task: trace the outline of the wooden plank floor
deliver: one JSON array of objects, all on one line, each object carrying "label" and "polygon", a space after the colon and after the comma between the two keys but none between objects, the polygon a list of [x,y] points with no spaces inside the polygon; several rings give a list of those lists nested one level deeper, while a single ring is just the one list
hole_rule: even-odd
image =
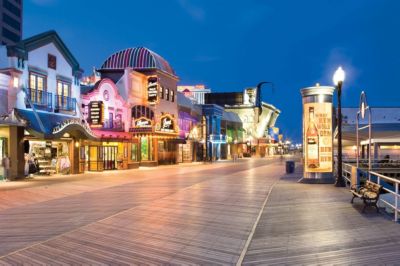
[{"label": "wooden plank floor", "polygon": [[282,165],[253,160],[249,160],[242,163],[230,164],[223,166],[207,166],[196,169],[191,168],[185,169],[173,168],[148,171],[148,175],[153,176],[138,182],[129,182],[116,186],[98,189],[23,206],[6,209],[0,212],[0,255],[0,265],[17,265],[26,263],[34,265],[83,265],[177,264],[234,264],[238,259],[270,188],[283,172]]},{"label": "wooden plank floor", "polygon": [[336,188],[332,185],[323,185],[301,184],[297,183],[297,178],[288,177],[280,180],[274,187],[248,250],[244,259],[244,265],[331,265],[400,265],[400,225],[393,222],[385,215],[376,213],[374,209],[367,210],[365,214],[361,214],[362,202],[356,200],[354,205],[350,204],[351,195],[346,188]]}]

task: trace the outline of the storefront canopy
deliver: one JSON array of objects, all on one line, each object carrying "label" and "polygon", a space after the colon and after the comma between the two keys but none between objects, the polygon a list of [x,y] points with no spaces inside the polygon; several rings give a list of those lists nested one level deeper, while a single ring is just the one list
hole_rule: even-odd
[{"label": "storefront canopy", "polygon": [[28,132],[35,136],[40,138],[53,139],[58,139],[62,137],[67,133],[71,136],[81,139],[95,139],[96,137],[91,130],[84,121],[76,117],[64,115],[45,112],[34,112],[29,110],[25,110],[17,109],[16,111],[17,115],[22,119],[26,120],[26,128]]}]

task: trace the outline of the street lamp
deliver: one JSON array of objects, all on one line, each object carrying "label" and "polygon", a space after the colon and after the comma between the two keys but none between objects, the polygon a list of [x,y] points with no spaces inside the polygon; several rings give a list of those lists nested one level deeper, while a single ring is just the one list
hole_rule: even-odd
[{"label": "street lamp", "polygon": [[345,183],[342,174],[342,123],[341,102],[341,91],[343,82],[345,79],[345,73],[341,66],[339,67],[334,74],[333,79],[333,81],[337,89],[338,113],[338,121],[337,119],[338,125],[337,124],[338,130],[338,159],[337,172],[335,186],[340,187],[344,187]]}]

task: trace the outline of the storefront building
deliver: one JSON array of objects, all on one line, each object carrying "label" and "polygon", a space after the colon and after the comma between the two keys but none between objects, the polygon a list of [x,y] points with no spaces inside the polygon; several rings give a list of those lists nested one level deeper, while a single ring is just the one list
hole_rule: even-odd
[{"label": "storefront building", "polygon": [[239,117],[236,113],[224,111],[221,122],[221,134],[226,136],[226,143],[221,143],[221,159],[232,159],[236,158],[240,156],[241,157],[243,153],[243,149],[241,144],[243,143],[243,135],[244,131],[242,122]]},{"label": "storefront building", "polygon": [[85,141],[84,146],[85,166],[85,170],[90,171],[116,170],[137,168],[139,165],[136,154],[130,154],[136,149],[132,149],[132,139],[129,133],[130,121],[130,108],[126,101],[120,96],[115,83],[111,79],[105,78],[97,81],[93,86],[87,85],[81,87],[81,103],[84,116],[97,138],[93,141]]},{"label": "storefront building", "polygon": [[259,101],[257,101],[257,92],[256,88],[246,88],[243,92],[215,93],[211,93],[205,94],[205,101],[209,104],[216,104],[224,107],[226,112],[232,112],[237,114],[242,122],[244,131],[243,142],[241,146],[243,152],[243,156],[253,156],[261,157],[268,156],[273,149],[269,148],[275,144],[269,141],[268,134],[268,129],[274,126],[281,110],[270,104]]},{"label": "storefront building", "polygon": [[177,88],[178,78],[172,68],[166,60],[154,52],[144,47],[130,48],[115,53],[108,57],[98,71],[102,79],[107,78],[114,82],[120,96],[126,101],[128,108],[128,128],[124,127],[130,132],[132,145],[130,151],[130,159],[133,160],[134,156],[141,166],[155,166],[161,164],[172,164],[177,163],[178,156],[179,130],[178,123]]},{"label": "storefront building", "polygon": [[[10,82],[7,90],[1,92],[7,96],[7,110],[2,110],[4,114],[14,120],[19,126],[8,127],[9,132],[8,147],[11,156],[17,156],[17,160],[12,163],[13,178],[18,178],[28,174],[78,173],[84,170],[80,167],[79,150],[81,142],[86,139],[91,139],[95,137],[93,133],[81,115],[79,107],[80,96],[79,81],[82,72],[76,59],[65,45],[56,32],[49,31],[21,41],[14,45],[0,48],[1,68],[6,69],[11,73],[12,82]],[[29,168],[32,161],[36,161],[35,168]]]},{"label": "storefront building", "polygon": [[203,130],[201,122],[202,114],[202,110],[200,105],[194,104],[193,100],[188,98],[183,94],[178,92],[177,98],[178,102],[178,108],[179,112],[178,116],[179,136],[181,142],[178,146],[179,153],[178,154],[178,163],[186,162],[203,161],[204,159],[204,142],[202,142],[204,136],[202,134]]},{"label": "storefront building", "polygon": [[221,159],[221,146],[227,143],[226,136],[222,134],[221,129],[221,121],[223,116],[224,110],[221,106],[212,104],[203,104],[202,107],[202,122],[205,126],[205,132],[202,133],[205,137],[205,155],[206,153],[205,160],[208,161],[215,161]]}]

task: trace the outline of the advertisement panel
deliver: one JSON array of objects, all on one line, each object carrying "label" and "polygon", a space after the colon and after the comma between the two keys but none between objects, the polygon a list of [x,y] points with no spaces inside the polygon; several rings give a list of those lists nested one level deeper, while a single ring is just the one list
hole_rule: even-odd
[{"label": "advertisement panel", "polygon": [[317,172],[321,173],[326,172],[332,172],[333,161],[332,124],[332,103],[304,103],[303,121],[304,125],[303,126],[304,130],[303,135],[304,139],[305,169],[306,172]]}]

